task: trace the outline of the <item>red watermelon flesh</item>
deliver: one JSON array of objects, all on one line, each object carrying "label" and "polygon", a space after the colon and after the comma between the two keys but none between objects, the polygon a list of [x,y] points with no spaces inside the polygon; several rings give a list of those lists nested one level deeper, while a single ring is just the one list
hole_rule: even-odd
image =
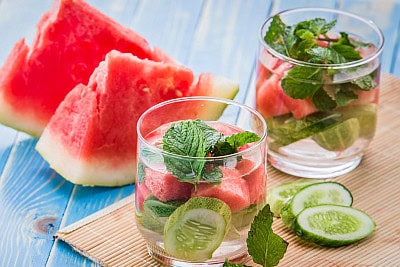
[{"label": "red watermelon flesh", "polygon": [[265,201],[266,191],[266,175],[264,165],[261,165],[256,168],[254,162],[248,159],[243,159],[237,163],[236,167],[241,173],[248,186],[250,199],[250,203],[253,204],[260,203]]},{"label": "red watermelon flesh", "polygon": [[60,103],[69,91],[80,83],[87,84],[89,77],[108,52],[113,49],[131,53],[142,59],[147,58],[153,60],[170,60],[170,58],[158,48],[153,52],[146,40],[131,30],[117,23],[82,0],[56,0],[50,11],[44,14],[37,26],[37,33],[32,46],[28,47],[23,39],[16,43],[8,58],[0,70],[0,122],[11,127],[24,131],[34,136],[39,136]]},{"label": "red watermelon flesh", "polygon": [[143,210],[143,204],[144,202],[151,193],[151,192],[144,182],[140,183],[136,183],[137,189],[136,187],[135,194],[135,201],[137,204],[137,208],[138,206],[139,210]]},{"label": "red watermelon flesh", "polygon": [[49,163],[51,167],[67,179],[78,184],[111,186],[133,183],[135,175],[136,163],[136,124],[139,117],[146,109],[164,100],[188,95],[190,87],[193,82],[193,74],[191,70],[179,65],[163,63],[147,60],[142,60],[128,53],[121,53],[117,51],[111,51],[106,58],[93,73],[87,86],[80,84],[71,91],[60,105],[48,124],[38,142],[37,149]]},{"label": "red watermelon flesh", "polygon": [[151,169],[146,167],[145,174],[145,183],[147,187],[154,196],[161,201],[165,202],[172,200],[186,200],[190,198],[191,192],[193,188],[193,184],[181,182],[178,181],[176,177],[169,173],[165,174]]},{"label": "red watermelon flesh", "polygon": [[201,196],[217,198],[223,201],[230,207],[232,212],[235,212],[244,209],[250,205],[250,200],[249,189],[247,184],[245,180],[241,178],[241,174],[238,170],[220,167],[223,174],[223,178],[220,184],[200,184],[196,192],[193,193],[192,196]]}]

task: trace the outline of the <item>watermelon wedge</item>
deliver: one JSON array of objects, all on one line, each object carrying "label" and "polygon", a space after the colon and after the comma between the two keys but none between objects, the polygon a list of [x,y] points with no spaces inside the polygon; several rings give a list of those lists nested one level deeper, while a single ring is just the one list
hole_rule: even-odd
[{"label": "watermelon wedge", "polygon": [[[37,151],[48,161],[51,167],[68,180],[76,184],[106,186],[116,186],[134,183],[136,167],[136,151],[137,141],[136,126],[139,116],[148,108],[165,100],[184,96],[205,95],[220,97],[225,96],[234,97],[238,90],[238,85],[230,81],[223,83],[224,79],[217,76],[214,80],[211,74],[200,75],[196,81],[191,70],[185,67],[172,63],[159,62],[148,60],[143,60],[129,53],[123,53],[114,50],[107,54],[105,61],[101,62],[90,78],[88,85],[79,84],[69,93],[60,105],[46,127],[36,146]],[[224,107],[192,107],[182,106],[182,110],[170,111],[180,114],[188,112],[196,112],[211,113],[218,118]],[[160,114],[159,120],[163,122],[169,113]]]},{"label": "watermelon wedge", "polygon": [[142,59],[146,58],[156,61],[173,61],[159,48],[152,50],[145,39],[133,31],[117,23],[82,0],[55,0],[51,10],[44,14],[38,23],[36,36],[31,47],[26,44],[24,38],[17,42],[0,70],[0,123],[25,132],[37,137],[41,134],[44,128],[60,103],[69,91],[73,89],[79,83],[87,84],[90,76],[94,70],[105,57],[108,52],[113,49],[131,53]]}]

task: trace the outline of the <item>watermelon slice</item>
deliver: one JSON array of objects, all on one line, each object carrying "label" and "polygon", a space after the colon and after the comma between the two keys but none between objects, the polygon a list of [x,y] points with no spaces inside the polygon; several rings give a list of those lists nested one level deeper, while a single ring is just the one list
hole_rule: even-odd
[{"label": "watermelon slice", "polygon": [[[158,62],[149,60],[142,60],[129,53],[123,53],[113,50],[106,56],[106,60],[100,63],[90,78],[87,86],[81,84],[75,87],[66,97],[50,120],[37,144],[36,149],[50,165],[54,169],[65,178],[73,183],[87,185],[115,186],[133,183],[136,170],[136,151],[137,141],[136,126],[139,116],[148,108],[162,101],[183,96],[191,96],[203,93],[212,96],[230,95],[233,99],[238,90],[238,84],[229,82],[221,86],[221,78],[216,78],[214,83],[210,75],[200,75],[199,81],[194,81],[194,75],[190,69],[176,64]],[[203,110],[203,113],[214,113],[213,116],[221,116],[222,107],[215,107],[210,111],[207,106],[189,107],[183,105],[181,110],[176,109],[172,112],[181,114]],[[164,113],[159,116],[159,121],[164,122],[170,113]]]},{"label": "watermelon slice", "polygon": [[159,48],[152,50],[145,39],[129,29],[117,23],[82,0],[56,0],[51,9],[43,15],[37,26],[37,34],[31,47],[26,46],[24,38],[17,42],[0,70],[0,122],[14,128],[38,137],[41,133],[58,106],[70,90],[80,83],[87,84],[90,76],[99,63],[104,60],[106,54],[113,49],[131,53],[142,59],[146,58],[157,61],[173,61]]}]

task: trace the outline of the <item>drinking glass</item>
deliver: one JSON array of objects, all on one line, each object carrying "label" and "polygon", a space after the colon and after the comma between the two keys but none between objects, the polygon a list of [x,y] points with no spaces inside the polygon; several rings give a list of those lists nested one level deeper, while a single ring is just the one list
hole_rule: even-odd
[{"label": "drinking glass", "polygon": [[[381,30],[371,21],[345,11],[321,8],[300,8],[283,11],[267,19],[260,29],[256,73],[256,108],[266,120],[268,127],[268,159],[272,166],[286,173],[301,177],[312,178],[330,178],[348,173],[359,165],[365,151],[375,134],[380,86],[381,57],[384,40]],[[295,42],[294,36],[303,41]],[[331,30],[325,31],[327,23]],[[309,32],[315,32],[314,37]],[[324,19],[326,24],[321,26]]]},{"label": "drinking glass", "polygon": [[[138,142],[138,164],[135,194],[136,219],[138,228],[145,240],[151,256],[164,264],[171,266],[222,266],[226,258],[234,262],[242,262],[248,258],[246,240],[252,219],[265,204],[266,198],[266,184],[267,126],[261,115],[251,107],[229,100],[210,97],[185,97],[164,102],[152,107],[142,114],[137,124]],[[176,145],[180,151],[186,151],[187,144],[196,151],[200,147],[197,133],[198,127],[207,129],[206,135],[222,143],[211,142],[205,156],[194,156],[190,153],[179,153],[169,147]],[[258,137],[243,145],[237,138],[238,148],[230,153],[218,153],[224,149],[228,138],[238,137],[244,131]],[[178,135],[180,142],[174,143],[171,139],[175,140]]]}]

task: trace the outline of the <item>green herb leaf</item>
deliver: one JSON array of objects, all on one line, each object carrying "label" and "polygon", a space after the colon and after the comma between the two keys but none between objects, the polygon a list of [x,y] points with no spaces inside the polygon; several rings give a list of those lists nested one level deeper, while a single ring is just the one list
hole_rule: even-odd
[{"label": "green herb leaf", "polygon": [[226,142],[227,142],[237,151],[238,148],[246,144],[258,141],[260,140],[260,137],[256,134],[252,132],[246,131],[244,131],[239,133],[231,135],[231,136],[226,138]]},{"label": "green herb leaf", "polygon": [[322,87],[313,95],[312,100],[313,103],[316,108],[322,111],[328,111],[333,109],[337,107],[337,103]]},{"label": "green herb leaf", "polygon": [[[273,49],[282,54],[301,61],[318,64],[341,64],[358,60],[362,58],[359,52],[355,48],[369,46],[372,44],[361,42],[349,37],[347,33],[341,32],[339,38],[329,37],[328,32],[333,29],[336,24],[336,20],[328,22],[322,18],[317,18],[303,21],[291,26],[285,24],[277,14],[273,19],[264,39]],[[341,70],[316,68],[300,66],[296,66],[288,72],[286,76],[281,80],[281,85],[285,94],[294,99],[301,99],[312,98],[314,106],[318,109],[324,111],[333,109],[339,106],[345,105],[359,97],[354,92],[354,90],[370,90],[377,86],[374,80],[374,74],[367,74],[359,73],[358,68],[351,70]],[[322,85],[331,83],[335,79],[335,75],[346,77],[360,77],[350,82],[339,85],[335,92],[326,91],[322,92]]]},{"label": "green herb leaf", "polygon": [[264,267],[276,266],[283,257],[287,249],[288,243],[279,236],[272,231],[273,214],[270,210],[269,204],[267,204],[255,217],[251,226],[249,233],[248,232],[247,245],[249,254],[251,255],[254,262],[260,264]]},{"label": "green herb leaf", "polygon": [[223,265],[223,267],[251,267],[249,266],[235,263],[230,263],[228,259],[226,259]]},{"label": "green herb leaf", "polygon": [[354,100],[358,98],[358,96],[351,90],[347,90],[347,88],[339,87],[335,92],[335,96],[336,102],[338,107],[347,105],[349,103]]},{"label": "green herb leaf", "polygon": [[315,47],[308,50],[308,53],[311,57],[312,58],[308,61],[312,63],[325,64],[337,64],[346,63],[347,61],[345,57],[344,57],[335,50],[331,48],[317,47]]},{"label": "green herb leaf", "polygon": [[[197,122],[193,121],[187,120],[172,125],[165,133],[163,137],[163,148],[164,150],[173,154],[191,157],[205,157],[207,152],[207,144],[206,139],[201,127],[199,127]],[[164,156],[164,161],[168,170],[182,182],[186,182],[197,183],[200,178],[205,162],[202,160],[177,158],[173,156]]]},{"label": "green herb leaf", "polygon": [[295,36],[291,27],[288,27],[284,24],[279,16],[274,16],[272,20],[271,24],[264,38],[267,44],[268,44],[275,50],[280,53],[284,55],[288,55],[289,57],[289,52],[296,41],[296,36]]},{"label": "green herb leaf", "polygon": [[316,36],[323,35],[325,34],[335,26],[336,22],[336,20],[334,20],[328,23],[325,19],[321,18],[315,18],[315,19],[304,21],[297,24],[296,29],[297,30],[302,29],[306,29],[313,33],[315,37]]},{"label": "green herb leaf", "polygon": [[[167,168],[179,181],[192,183],[197,185],[200,180],[210,183],[220,183],[223,175],[218,166],[218,161],[211,164],[205,162],[204,157],[229,155],[238,152],[238,148],[248,143],[258,141],[259,137],[254,133],[244,131],[227,137],[222,134],[202,121],[198,120],[186,120],[173,124],[165,133],[162,140],[164,150],[174,155],[169,155],[164,155],[164,162]],[[178,155],[190,157],[196,157],[196,159],[178,157],[173,156]]]},{"label": "green herb leaf", "polygon": [[308,98],[313,96],[316,91],[321,88],[322,84],[322,74],[321,69],[317,68],[304,67],[300,66],[296,66],[288,72],[287,76],[284,77],[281,82],[282,88],[285,93],[292,98],[297,99],[303,99]]}]

